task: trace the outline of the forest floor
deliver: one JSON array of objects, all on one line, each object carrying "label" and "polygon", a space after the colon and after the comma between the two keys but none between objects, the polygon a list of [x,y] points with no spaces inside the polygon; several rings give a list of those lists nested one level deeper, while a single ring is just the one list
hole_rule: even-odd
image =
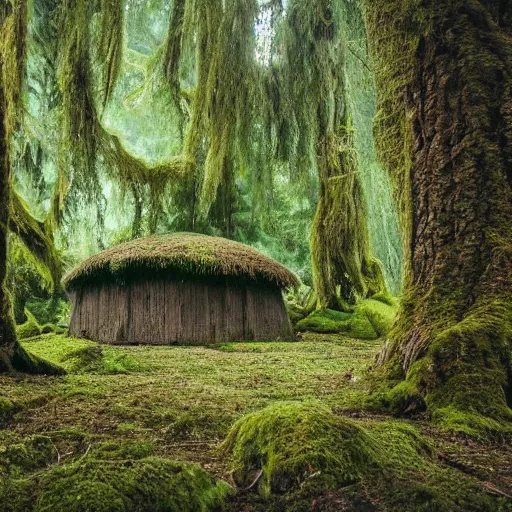
[{"label": "forest floor", "polygon": [[[301,343],[235,343],[206,347],[101,347],[91,342],[53,335],[44,335],[27,341],[23,345],[32,353],[58,363],[69,372],[63,377],[0,376],[1,395],[16,404],[13,413],[0,424],[0,466],[2,447],[38,435],[49,437],[55,450],[51,466],[93,455],[114,443],[129,443],[131,452],[197,463],[220,478],[232,483],[227,459],[217,450],[232,424],[244,415],[278,402],[319,401],[333,409],[363,421],[373,421],[377,417],[356,409],[357,397],[367,390],[364,372],[376,355],[381,342],[354,340],[338,335],[305,334]],[[440,464],[459,470],[491,494],[512,495],[512,446],[504,441],[492,445],[456,438],[436,430],[425,421],[409,421],[436,445]],[[378,510],[378,503],[346,501],[342,493],[333,493],[310,502],[313,510]],[[249,492],[234,497],[231,511],[267,510],[261,500]]]}]

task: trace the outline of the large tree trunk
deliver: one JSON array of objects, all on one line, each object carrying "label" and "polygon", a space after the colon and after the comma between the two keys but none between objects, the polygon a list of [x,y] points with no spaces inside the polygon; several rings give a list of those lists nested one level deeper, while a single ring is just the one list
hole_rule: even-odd
[{"label": "large tree trunk", "polygon": [[[499,430],[512,428],[511,394],[512,378],[511,355],[512,333],[512,3],[505,0],[428,0],[407,10],[402,0],[389,0],[384,7],[367,5],[367,18],[371,42],[379,67],[388,59],[388,67],[377,72],[380,91],[382,149],[391,142],[396,149],[404,143],[400,140],[390,140],[393,133],[405,134],[407,142],[403,161],[388,155],[387,163],[393,165],[403,202],[402,218],[408,253],[406,293],[400,319],[380,359],[394,379],[406,379],[379,398],[396,411],[427,407],[437,422],[445,427],[477,435],[482,429]],[[395,79],[396,89],[389,85]]]}]

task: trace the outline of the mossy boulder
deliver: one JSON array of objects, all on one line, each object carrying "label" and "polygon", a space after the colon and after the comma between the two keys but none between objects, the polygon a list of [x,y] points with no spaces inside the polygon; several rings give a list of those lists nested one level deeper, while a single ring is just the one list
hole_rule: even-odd
[{"label": "mossy boulder", "polygon": [[333,415],[329,409],[321,405],[286,403],[276,405],[244,417],[234,425],[223,445],[223,449],[232,455],[235,482],[242,487],[248,487],[259,470],[263,472],[259,482],[259,488],[262,495],[267,496],[274,492],[284,492],[307,483],[317,486],[320,482],[324,488],[338,488],[355,482],[365,474],[374,463],[374,449],[372,441],[361,428],[349,419]]},{"label": "mossy boulder", "polygon": [[220,481],[197,465],[154,457],[139,460],[111,461],[91,460],[54,468],[43,477],[40,491],[35,504],[34,512],[204,512],[218,508],[231,493],[232,489],[227,483]]},{"label": "mossy boulder", "polygon": [[374,299],[370,299],[362,301],[355,306],[352,312],[341,312],[327,309],[325,310],[317,310],[304,319],[298,322],[296,326],[297,330],[321,333],[343,333],[348,336],[360,339],[376,339],[387,334],[393,325],[397,312],[397,304],[393,302],[391,298],[386,295],[382,295],[379,300]]},{"label": "mossy boulder", "polygon": [[279,403],[246,416],[235,423],[222,446],[224,452],[230,455],[234,480],[242,488],[252,487],[265,498],[280,500],[279,496],[293,496],[293,501],[301,500],[310,505],[303,510],[310,510],[311,500],[349,486],[351,493],[379,503],[379,510],[455,512],[507,510],[503,505],[503,500],[487,495],[482,486],[466,478],[464,474],[439,464],[437,451],[416,429],[404,422],[392,421],[357,421],[333,413],[323,405],[314,403]]}]

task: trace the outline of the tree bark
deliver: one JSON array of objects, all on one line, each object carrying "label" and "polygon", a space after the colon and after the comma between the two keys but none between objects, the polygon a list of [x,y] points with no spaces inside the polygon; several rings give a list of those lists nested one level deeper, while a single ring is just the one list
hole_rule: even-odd
[{"label": "tree bark", "polygon": [[[408,257],[405,297],[398,323],[379,360],[396,380],[399,367],[405,380],[381,399],[398,412],[426,406],[441,425],[471,433],[483,430],[509,428],[512,380],[511,354],[512,334],[512,4],[506,1],[478,0],[425,1],[413,12],[404,12],[403,2],[393,0],[381,14],[368,4],[366,14],[377,63],[406,47],[413,47],[410,62],[396,54],[395,72],[407,77],[396,93],[400,99],[390,98],[385,72],[377,73],[380,90],[380,108],[398,123],[404,122],[407,143],[405,176],[398,176],[399,194],[404,199],[403,218]],[[394,140],[395,148],[404,143]]]}]

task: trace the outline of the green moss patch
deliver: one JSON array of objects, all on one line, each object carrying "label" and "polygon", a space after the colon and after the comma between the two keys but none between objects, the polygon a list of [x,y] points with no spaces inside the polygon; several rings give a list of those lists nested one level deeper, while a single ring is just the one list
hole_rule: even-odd
[{"label": "green moss patch", "polygon": [[11,416],[15,409],[15,407],[14,403],[10,400],[6,398],[0,396],[0,423],[3,421],[7,420]]},{"label": "green moss patch", "polygon": [[274,492],[285,492],[309,482],[317,484],[320,479],[327,488],[336,488],[353,483],[366,474],[374,459],[374,448],[370,439],[355,423],[342,417],[333,415],[328,408],[317,405],[289,403],[275,405],[244,417],[233,426],[223,446],[224,451],[232,453],[235,482],[244,487],[248,487],[259,469],[263,471],[259,484],[260,491],[265,497]]},{"label": "green moss patch", "polygon": [[461,473],[439,465],[436,452],[431,444],[408,424],[388,421],[374,422],[355,421],[332,413],[329,409],[317,404],[281,403],[244,417],[234,425],[222,447],[231,455],[233,475],[238,485],[248,488],[252,484],[265,497],[286,492],[309,496],[313,493],[326,492],[350,486],[351,491],[382,504],[382,510],[431,510],[451,512],[473,510],[487,511],[500,510],[500,500],[487,495],[483,489]]},{"label": "green moss patch", "polygon": [[41,353],[50,360],[62,365],[66,370],[75,373],[119,374],[143,371],[144,367],[137,360],[121,349],[99,345],[90,341],[72,338],[61,335],[35,338],[24,344],[28,350],[35,354]]},{"label": "green moss patch", "polygon": [[27,321],[23,324],[17,327],[16,331],[18,339],[22,340],[37,336],[41,334],[42,329],[38,322],[32,313],[27,309],[24,310],[26,318],[27,316]]},{"label": "green moss patch", "polygon": [[[44,442],[41,436],[28,442],[12,445],[0,455],[0,500],[2,512],[146,512],[205,512],[219,509],[233,491],[230,485],[216,478],[195,464],[174,461],[158,457],[141,457],[147,450],[140,450],[140,445],[124,443],[116,447],[115,443],[105,444],[74,462],[57,465],[57,452],[50,440]],[[26,473],[13,470],[13,466],[26,470],[46,467],[51,465],[50,469],[39,471],[40,478],[33,479]],[[37,442],[40,449],[29,444]],[[31,460],[31,454],[36,456]]]},{"label": "green moss patch", "polygon": [[319,310],[314,312],[304,319],[298,322],[296,326],[297,330],[302,331],[307,331],[319,333],[343,333],[351,337],[359,339],[376,339],[387,334],[393,325],[397,311],[397,304],[390,304],[391,300],[384,294],[381,300],[369,299],[361,302],[355,307],[353,312],[349,313],[330,310]]},{"label": "green moss patch", "polygon": [[232,491],[231,487],[223,481],[218,481],[198,465],[181,462],[177,462],[155,457],[151,457],[135,461],[92,460],[54,468],[44,476],[33,512],[141,512],[150,510],[154,512],[204,512],[218,508]]},{"label": "green moss patch", "polygon": [[489,305],[479,308],[462,320],[449,327],[440,322],[431,334],[432,340],[425,351],[425,355],[414,363],[404,375],[397,356],[391,359],[381,373],[385,376],[380,383],[377,375],[373,375],[378,384],[368,404],[375,410],[388,411],[396,415],[406,413],[427,412],[437,426],[448,431],[483,440],[488,437],[512,433],[511,385],[512,359],[510,344],[512,337],[512,305],[496,301]]},{"label": "green moss patch", "polygon": [[[302,426],[300,445],[307,445],[308,431],[317,439],[323,439],[326,454],[332,435],[314,426],[315,415],[327,430],[334,428],[342,435],[356,425],[356,436],[364,439],[369,464],[357,473],[351,485],[332,491],[330,485],[339,485],[338,473],[314,475],[307,462],[298,469],[299,479],[287,492],[274,491],[268,498],[257,493],[263,474],[252,490],[227,499],[226,509],[231,512],[311,511],[313,500],[317,501],[319,511],[358,507],[361,501],[375,503],[383,511],[452,510],[482,511],[490,508],[481,504],[482,482],[488,482],[510,495],[510,445],[483,445],[479,443],[462,443],[452,436],[441,436],[437,430],[421,422],[413,422],[427,436],[428,442],[406,423],[377,418],[362,412],[363,421],[345,418],[338,426],[338,415],[330,415],[330,411],[350,408],[352,414],[357,416],[370,383],[363,377],[366,366],[372,363],[382,344],[381,340],[355,340],[340,334],[332,335],[305,333],[300,343],[230,343],[213,348],[207,347],[103,346],[115,356],[128,356],[146,370],[129,374],[71,371],[64,377],[52,378],[11,374],[0,375],[0,395],[7,400],[7,419],[0,429],[0,454],[11,445],[18,445],[17,456],[31,450],[30,437],[39,436],[50,438],[56,448],[51,451],[48,441],[40,449],[50,457],[41,456],[38,468],[8,463],[0,468],[0,510],[8,512],[33,512],[45,474],[59,468],[106,460],[104,466],[124,467],[127,463],[140,465],[149,457],[195,462],[229,482],[230,461],[218,451],[218,441],[226,437],[232,426],[247,415],[262,413],[268,407],[285,403],[298,406],[307,401],[310,407],[320,403],[321,413],[307,413],[309,425]],[[77,360],[68,354],[96,345],[90,341],[49,334],[23,342],[23,346],[40,356],[64,365],[69,370]],[[435,451],[428,446],[431,441],[453,460],[479,472],[470,476],[439,465]],[[279,431],[272,426],[276,412],[265,425],[277,451],[283,431],[296,425],[304,415],[299,409]],[[246,473],[236,477],[241,487],[249,486],[262,466],[255,465]],[[345,460],[343,454],[327,454],[329,461]],[[319,456],[311,467],[326,467]],[[289,480],[277,478],[278,483],[288,488]],[[456,499],[442,500],[453,495],[461,502],[450,509]],[[264,431],[259,446],[267,445]],[[298,450],[297,443],[287,453]],[[444,507],[435,508],[440,500]]]},{"label": "green moss patch", "polygon": [[47,466],[57,461],[57,450],[50,437],[42,435],[34,435],[21,440],[12,439],[8,440],[4,439],[0,440],[0,467],[4,468],[8,467],[11,474],[15,474],[24,472]]}]

